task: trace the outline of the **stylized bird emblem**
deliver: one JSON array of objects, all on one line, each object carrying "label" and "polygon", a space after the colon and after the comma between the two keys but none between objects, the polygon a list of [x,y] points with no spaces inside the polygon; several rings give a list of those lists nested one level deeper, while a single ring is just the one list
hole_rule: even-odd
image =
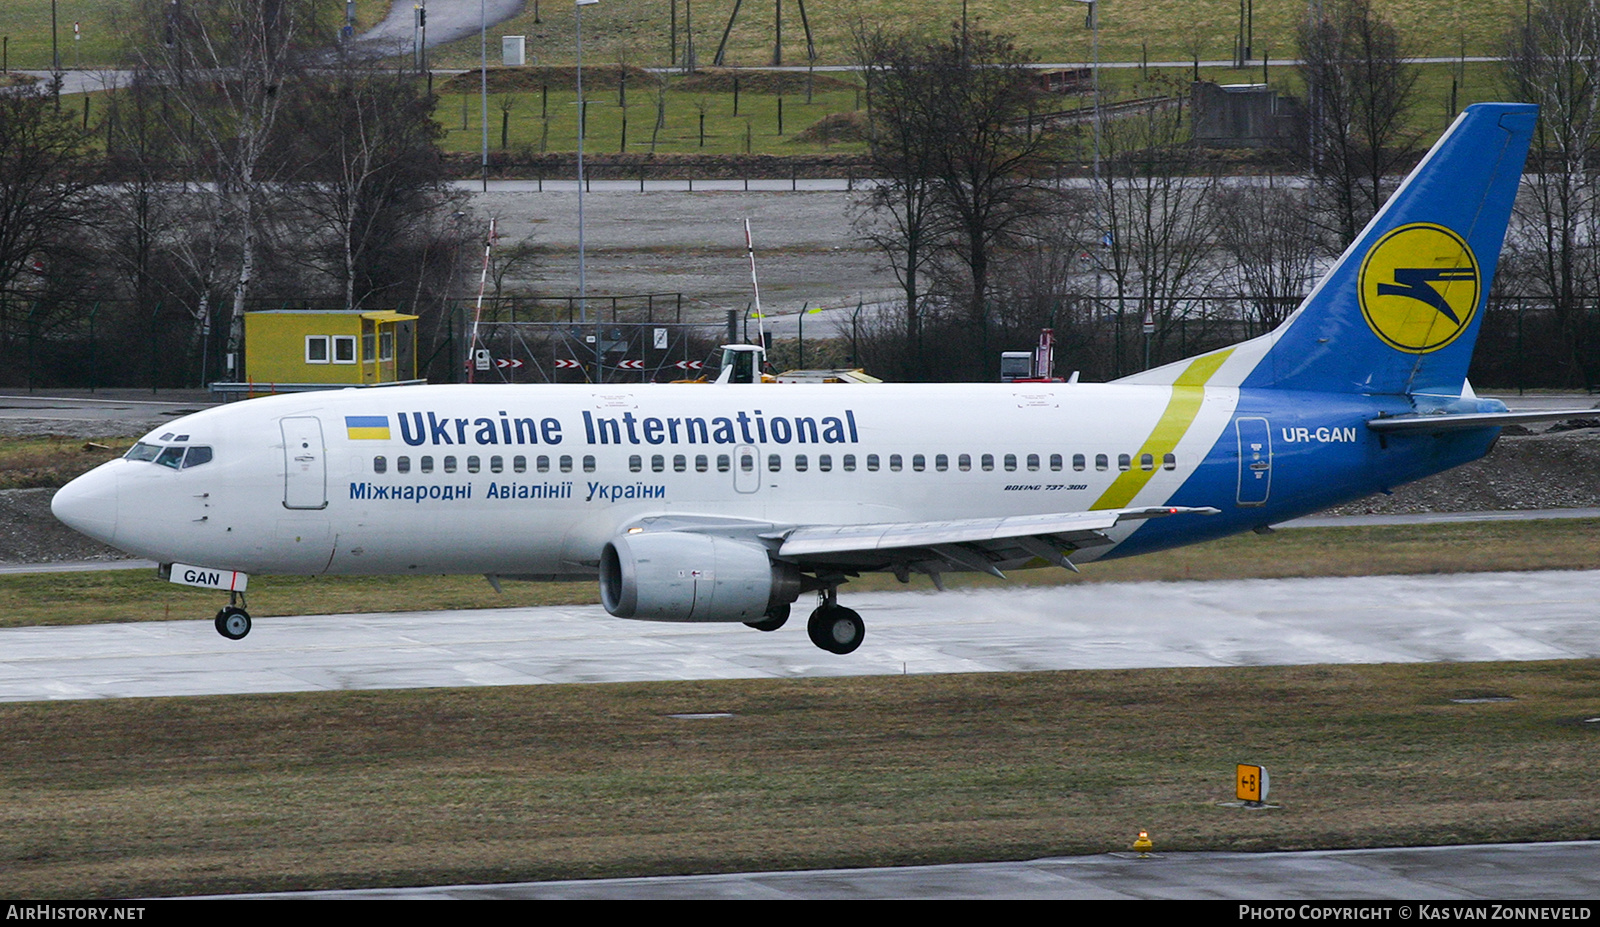
[{"label": "stylized bird emblem", "polygon": [[1437,310],[1457,325],[1461,325],[1461,320],[1439,291],[1429,284],[1436,282],[1465,281],[1476,281],[1476,272],[1472,267],[1462,268],[1395,268],[1394,273],[1395,283],[1378,283],[1377,294],[1403,296],[1421,301]]}]

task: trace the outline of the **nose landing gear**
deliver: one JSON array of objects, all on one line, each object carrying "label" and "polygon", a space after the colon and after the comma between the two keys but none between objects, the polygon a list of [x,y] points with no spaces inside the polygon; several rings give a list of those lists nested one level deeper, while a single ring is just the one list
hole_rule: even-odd
[{"label": "nose landing gear", "polygon": [[230,605],[218,611],[215,618],[215,628],[219,634],[231,640],[239,640],[248,635],[252,625],[251,617],[243,605],[243,597],[238,593],[230,591]]}]

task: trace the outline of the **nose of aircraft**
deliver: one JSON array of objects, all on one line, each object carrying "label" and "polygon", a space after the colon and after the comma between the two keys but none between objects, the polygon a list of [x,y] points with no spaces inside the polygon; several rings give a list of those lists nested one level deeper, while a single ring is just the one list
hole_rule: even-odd
[{"label": "nose of aircraft", "polygon": [[115,461],[74,479],[59,490],[51,500],[51,509],[56,518],[78,532],[106,543],[112,543],[116,532],[118,511],[118,485],[114,475],[106,472],[121,461]]}]

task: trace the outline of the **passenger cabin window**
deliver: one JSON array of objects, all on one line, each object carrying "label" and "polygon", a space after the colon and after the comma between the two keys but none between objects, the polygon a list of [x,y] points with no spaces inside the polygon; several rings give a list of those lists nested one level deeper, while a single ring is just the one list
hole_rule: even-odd
[{"label": "passenger cabin window", "polygon": [[562,455],[559,459],[559,468],[562,473],[572,472],[573,466],[573,458],[569,455]]},{"label": "passenger cabin window", "polygon": [[902,457],[898,454],[892,454],[889,458],[889,466],[891,471],[899,472],[902,468]]},{"label": "passenger cabin window", "polygon": [[1004,469],[1007,471],[1013,471],[1017,469],[1017,458],[1015,454],[1006,454],[1004,457]]},{"label": "passenger cabin window", "polygon": [[1040,469],[1040,457],[1036,454],[1029,454],[1026,458],[1026,466],[1029,471],[1036,471]]},{"label": "passenger cabin window", "polygon": [[912,458],[912,470],[919,472],[926,470],[926,462],[925,455],[921,454],[915,454]]},{"label": "passenger cabin window", "polygon": [[1074,454],[1072,458],[1072,467],[1074,471],[1082,471],[1086,469],[1086,459],[1084,454]]},{"label": "passenger cabin window", "polygon": [[642,459],[641,455],[630,455],[629,460],[629,470],[632,472],[642,472]]},{"label": "passenger cabin window", "polygon": [[852,472],[856,470],[856,457],[852,454],[845,454],[842,460],[843,469],[848,472]]},{"label": "passenger cabin window", "polygon": [[1118,469],[1124,471],[1131,469],[1131,459],[1129,454],[1120,454],[1118,457]]},{"label": "passenger cabin window", "polygon": [[1107,470],[1109,466],[1108,456],[1104,454],[1097,454],[1095,458],[1095,465],[1097,470],[1102,471]]},{"label": "passenger cabin window", "polygon": [[373,460],[373,472],[381,475],[387,471],[387,464],[385,456],[375,456]]},{"label": "passenger cabin window", "polygon": [[434,459],[430,456],[424,456],[420,458],[420,469],[422,473],[432,473],[434,469]]},{"label": "passenger cabin window", "polygon": [[1167,453],[1163,455],[1163,469],[1168,470],[1175,470],[1177,465],[1176,457],[1174,453]]},{"label": "passenger cabin window", "polygon": [[781,471],[781,455],[777,454],[770,454],[768,460],[768,467],[770,472],[777,472]]},{"label": "passenger cabin window", "polygon": [[992,471],[994,468],[994,456],[991,454],[983,454],[980,459],[981,469],[985,471]]},{"label": "passenger cabin window", "polygon": [[457,459],[453,456],[445,456],[443,459],[443,470],[447,473],[454,473],[457,469]]},{"label": "passenger cabin window", "polygon": [[470,473],[478,473],[480,470],[480,458],[474,454],[467,457],[467,471]]},{"label": "passenger cabin window", "polygon": [[496,455],[490,457],[490,470],[494,473],[499,473],[503,472],[504,466],[503,457]]},{"label": "passenger cabin window", "polygon": [[879,456],[876,454],[869,454],[866,458],[866,467],[868,471],[875,471],[879,470]]},{"label": "passenger cabin window", "polygon": [[807,470],[809,465],[808,460],[808,456],[804,454],[799,454],[795,456],[794,466],[796,471],[803,472]]},{"label": "passenger cabin window", "polygon": [[591,455],[584,455],[582,462],[583,471],[587,473],[592,473],[596,471],[597,467],[597,460],[595,456]]},{"label": "passenger cabin window", "polygon": [[970,454],[962,453],[958,458],[958,469],[962,471],[970,471],[972,463]]},{"label": "passenger cabin window", "polygon": [[829,472],[832,468],[832,459],[831,455],[825,454],[818,455],[818,470],[822,472]]},{"label": "passenger cabin window", "polygon": [[1154,469],[1154,458],[1152,454],[1146,453],[1141,455],[1140,462],[1141,469],[1149,471]]},{"label": "passenger cabin window", "polygon": [[409,456],[401,456],[396,458],[396,471],[402,474],[406,474],[410,472],[410,468],[411,462]]}]

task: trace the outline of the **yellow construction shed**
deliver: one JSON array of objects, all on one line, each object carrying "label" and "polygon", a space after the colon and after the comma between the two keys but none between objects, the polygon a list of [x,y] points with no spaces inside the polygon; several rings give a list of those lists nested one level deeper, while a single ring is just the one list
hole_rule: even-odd
[{"label": "yellow construction shed", "polygon": [[390,311],[303,310],[255,310],[245,314],[245,380],[257,386],[276,383],[366,385],[416,379],[416,316]]}]

